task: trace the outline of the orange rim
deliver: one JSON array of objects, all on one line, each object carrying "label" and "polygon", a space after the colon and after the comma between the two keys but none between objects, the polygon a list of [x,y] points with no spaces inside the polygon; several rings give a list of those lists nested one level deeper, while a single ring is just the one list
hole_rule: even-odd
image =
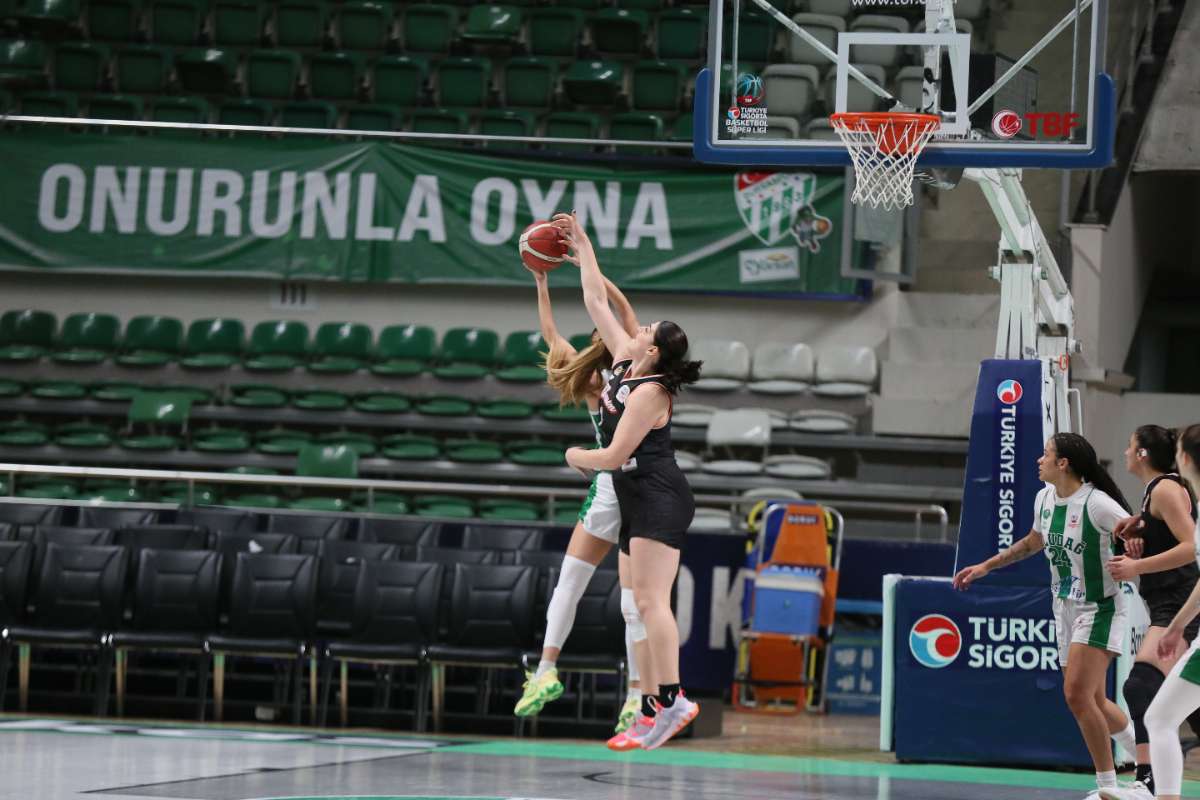
[{"label": "orange rim", "polygon": [[898,153],[908,153],[922,137],[905,135],[915,127],[921,133],[940,127],[941,118],[935,115],[905,112],[843,112],[834,114],[829,118],[835,128],[841,127],[850,130],[858,130],[864,127],[873,132],[880,151],[887,154]]}]

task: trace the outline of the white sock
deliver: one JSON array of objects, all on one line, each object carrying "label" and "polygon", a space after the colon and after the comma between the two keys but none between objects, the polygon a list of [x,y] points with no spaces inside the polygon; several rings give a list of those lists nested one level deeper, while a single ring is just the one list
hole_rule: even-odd
[{"label": "white sock", "polygon": [[[633,636],[633,631],[630,626],[626,623],[625,632],[625,640],[628,678],[631,682],[641,680],[636,658]],[[627,591],[623,589],[622,592]]]},{"label": "white sock", "polygon": [[541,659],[535,673],[535,678],[539,678],[547,672],[556,668],[556,662],[544,659]]},{"label": "white sock", "polygon": [[642,693],[640,688],[634,688],[630,687],[627,692],[626,702],[631,700],[635,700],[640,703],[642,698]]},{"label": "white sock", "polygon": [[1130,720],[1124,730],[1111,734],[1111,738],[1124,750],[1126,755],[1130,757],[1134,757],[1136,753],[1136,747],[1134,724]]},{"label": "white sock", "polygon": [[1097,788],[1115,788],[1117,785],[1116,772],[1115,771],[1099,772],[1096,773]]},{"label": "white sock", "polygon": [[596,567],[582,560],[569,556],[564,556],[558,579],[547,610],[547,625],[544,640],[544,647],[562,648],[572,628],[578,602],[583,595]]}]

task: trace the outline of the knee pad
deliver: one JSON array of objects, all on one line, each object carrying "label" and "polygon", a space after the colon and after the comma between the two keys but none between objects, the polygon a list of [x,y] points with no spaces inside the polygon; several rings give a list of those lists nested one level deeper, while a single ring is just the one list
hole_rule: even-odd
[{"label": "knee pad", "polygon": [[631,635],[632,641],[639,642],[647,638],[645,627],[637,607],[632,589],[621,588],[621,610],[628,630]]},{"label": "knee pad", "polygon": [[1149,737],[1144,721],[1145,714],[1166,678],[1158,668],[1148,662],[1136,662],[1125,682],[1122,691],[1134,724],[1135,732],[1135,741],[1139,744],[1149,743]]}]

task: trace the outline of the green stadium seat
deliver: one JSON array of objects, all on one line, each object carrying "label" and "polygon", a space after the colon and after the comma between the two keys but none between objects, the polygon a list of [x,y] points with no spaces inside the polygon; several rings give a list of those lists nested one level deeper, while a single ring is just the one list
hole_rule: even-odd
[{"label": "green stadium seat", "polygon": [[127,43],[135,40],[139,30],[142,14],[142,0],[90,0],[87,4],[87,25],[89,37],[94,40],[111,41]]},{"label": "green stadium seat", "polygon": [[54,442],[59,446],[72,449],[100,449],[112,446],[114,440],[112,433],[108,427],[100,424],[84,422],[75,422],[61,425],[54,431]]},{"label": "green stadium seat", "polygon": [[321,101],[291,101],[281,105],[279,122],[281,126],[297,128],[337,128],[337,110],[332,104]]},{"label": "green stadium seat", "polygon": [[257,324],[252,331],[248,349],[248,355],[242,365],[249,371],[266,372],[288,371],[301,364],[307,355],[308,329],[304,323],[292,321],[265,321]]},{"label": "green stadium seat", "polygon": [[273,106],[265,100],[247,99],[226,100],[219,106],[217,118],[218,123],[228,125],[253,126],[270,126],[274,112]]},{"label": "green stadium seat", "polygon": [[65,117],[78,117],[78,98],[74,93],[66,92],[27,92],[20,97],[20,108],[22,114],[30,116]]},{"label": "green stadium seat", "polygon": [[309,59],[308,83],[311,96],[315,98],[334,100],[354,100],[358,98],[363,83],[364,65],[362,57],[358,53],[342,52],[316,54]]},{"label": "green stadium seat", "polygon": [[61,499],[72,500],[78,498],[78,487],[76,483],[68,479],[44,479],[22,481],[15,493],[15,496],[30,499]]},{"label": "green stadium seat", "polygon": [[533,417],[535,410],[534,405],[527,401],[510,398],[491,398],[480,401],[476,406],[475,412],[479,417],[494,419],[527,419]]},{"label": "green stadium seat", "polygon": [[[601,119],[597,114],[585,112],[553,112],[544,118],[543,137],[594,139],[599,137]],[[592,145],[556,143],[546,143],[548,149],[559,151],[580,151],[589,152],[595,150]]]},{"label": "green stadium seat", "polygon": [[[672,127],[669,138],[672,141],[679,141],[688,142],[693,141],[693,135],[694,117],[690,110],[679,116]],[[684,151],[671,151],[674,152],[683,152],[686,156],[690,157],[692,153]]]},{"label": "green stadium seat", "polygon": [[232,94],[236,92],[235,80],[237,72],[237,57],[232,51],[212,48],[183,51],[176,57],[176,72],[182,87],[186,91],[204,94]]},{"label": "green stadium seat", "polygon": [[393,414],[404,413],[411,410],[411,404],[407,398],[397,393],[382,391],[373,391],[360,393],[353,398],[352,405],[356,410],[368,413],[381,414]]},{"label": "green stadium seat", "polygon": [[459,10],[442,5],[429,3],[408,5],[405,9],[403,31],[403,51],[407,52],[443,54],[448,53],[451,45],[455,39],[459,15]]},{"label": "green stadium seat", "polygon": [[366,433],[341,430],[321,434],[315,439],[317,443],[327,446],[342,446],[350,448],[361,458],[373,456],[377,449],[377,442],[372,435]]},{"label": "green stadium seat", "polygon": [[658,11],[664,8],[668,4],[663,0],[617,0],[616,5],[620,8],[642,10],[650,12]]},{"label": "green stadium seat", "polygon": [[229,403],[235,407],[252,408],[281,408],[287,405],[290,398],[288,392],[278,387],[268,384],[236,384],[230,387]]},{"label": "green stadium seat", "polygon": [[466,113],[458,110],[438,108],[439,109],[420,109],[414,112],[412,119],[411,131],[421,133],[460,134],[468,131],[468,119]]},{"label": "green stadium seat", "polygon": [[340,47],[346,49],[379,51],[385,49],[389,41],[393,17],[390,3],[376,2],[372,0],[349,0],[340,7],[335,24],[335,33]]},{"label": "green stadium seat", "polygon": [[114,63],[114,71],[117,89],[124,93],[153,94],[164,93],[168,87],[172,63],[172,55],[170,49],[154,45],[130,45],[117,51]]},{"label": "green stadium seat", "polygon": [[344,107],[345,115],[345,128],[351,130],[378,131],[399,131],[403,124],[403,115],[399,109],[390,105],[378,104],[358,104]]},{"label": "green stadium seat", "polygon": [[392,515],[407,515],[411,513],[411,508],[406,498],[398,494],[383,492],[375,492],[369,502],[366,496],[354,497],[354,510],[366,513]]},{"label": "green stadium seat", "polygon": [[177,504],[183,506],[194,506],[219,505],[219,500],[216,490],[212,487],[194,483],[189,497],[189,487],[187,481],[164,481],[158,483],[157,490],[158,502]]},{"label": "green stadium seat", "polygon": [[[278,495],[269,491],[269,487],[251,484],[245,484],[240,486],[232,486],[226,489],[221,505],[243,508],[260,508],[271,509],[283,507],[283,499]],[[253,475],[264,476],[277,475],[279,471],[269,468],[243,465],[225,470],[226,474]]]},{"label": "green stadium seat", "polygon": [[636,65],[633,73],[632,88],[632,103],[634,109],[646,111],[665,111],[672,112],[679,109],[687,84],[687,78],[682,66],[662,61],[643,61]]},{"label": "green stadium seat", "polygon": [[276,5],[274,29],[276,44],[281,47],[308,49],[319,49],[324,43],[328,27],[329,13],[328,4],[321,0],[281,0]]},{"label": "green stadium seat", "polygon": [[20,396],[25,391],[25,386],[21,382],[3,378],[0,378],[0,397],[8,398]]},{"label": "green stadium seat", "polygon": [[48,430],[45,425],[21,420],[12,420],[10,421],[0,422],[0,446],[17,447],[41,447],[49,442]]},{"label": "green stadium seat", "polygon": [[608,61],[578,60],[572,64],[563,79],[563,89],[568,99],[574,104],[588,106],[610,106],[615,103],[623,90],[624,78],[624,68],[621,63]]},{"label": "green stadium seat", "polygon": [[345,393],[323,389],[311,389],[294,392],[291,399],[292,406],[300,409],[325,412],[340,411],[348,408],[350,399]]},{"label": "green stadium seat", "polygon": [[240,319],[218,318],[194,320],[188,327],[185,345],[185,355],[180,361],[181,366],[189,369],[200,370],[226,369],[239,363],[244,349],[245,329]]},{"label": "green stadium seat", "polygon": [[568,498],[556,500],[554,512],[548,517],[550,521],[559,525],[572,526],[578,521],[582,506],[581,504]]},{"label": "green stadium seat", "polygon": [[[743,12],[739,20],[738,49],[739,61],[743,63],[764,63],[770,61],[775,45],[777,23],[764,14],[752,12]],[[724,33],[726,49],[732,45],[732,30],[727,26]]]},{"label": "green stadium seat", "polygon": [[28,30],[47,37],[60,37],[79,32],[82,15],[80,0],[10,0],[7,16],[15,20],[23,30]]},{"label": "green stadium seat", "polygon": [[441,342],[440,357],[441,366],[436,367],[433,371],[436,377],[446,379],[475,379],[485,377],[496,361],[499,338],[494,331],[476,327],[458,327],[446,331]]},{"label": "green stadium seat", "polygon": [[442,446],[444,456],[451,461],[470,463],[501,463],[504,459],[503,449],[499,443],[484,440],[451,438],[443,441]]},{"label": "green stadium seat", "polygon": [[522,13],[520,9],[512,6],[504,5],[478,4],[472,7],[469,13],[465,29],[461,38],[468,43],[493,45],[502,44],[514,44],[519,36],[522,22]]},{"label": "green stadium seat", "polygon": [[561,443],[539,440],[519,440],[506,443],[506,454],[509,461],[524,466],[535,466],[554,467],[565,466],[565,448]]},{"label": "green stadium seat", "polygon": [[89,392],[91,398],[102,402],[123,403],[130,402],[134,396],[143,390],[139,384],[132,382],[107,380],[95,383],[90,387]]},{"label": "green stadium seat", "polygon": [[602,53],[622,57],[633,57],[641,55],[645,47],[646,33],[649,27],[649,16],[645,11],[622,8],[603,8],[591,20],[592,40],[596,50]]},{"label": "green stadium seat", "polygon": [[269,455],[296,455],[304,445],[308,444],[312,439],[312,435],[305,431],[276,427],[269,430],[256,434],[254,447],[257,452]]},{"label": "green stadium seat", "polygon": [[88,104],[88,116],[97,119],[126,120],[141,120],[144,115],[144,104],[142,98],[134,95],[114,94],[92,96]]},{"label": "green stadium seat", "polygon": [[[536,122],[532,112],[507,109],[487,111],[480,115],[478,132],[485,135],[504,136],[532,136]],[[523,142],[485,142],[484,147],[526,147]]]},{"label": "green stadium seat", "polygon": [[371,82],[373,98],[377,102],[406,108],[410,108],[420,104],[428,74],[428,62],[423,58],[405,55],[399,56],[389,55],[380,57],[373,62]]},{"label": "green stadium seat", "polygon": [[241,429],[211,425],[191,432],[189,445],[190,449],[202,452],[231,453],[246,453],[250,451],[252,446],[251,437],[249,433]]},{"label": "green stadium seat", "polygon": [[45,45],[40,41],[24,39],[0,39],[0,85],[19,87],[44,87],[47,82],[46,70],[47,56]]},{"label": "green stadium seat", "polygon": [[[304,446],[297,455],[296,472],[297,476],[342,479],[353,479],[358,477],[358,455],[353,448],[343,445],[326,445],[310,444]],[[307,490],[310,494],[288,503],[288,507],[294,509],[317,511],[342,512],[350,507],[347,499],[333,494],[334,490],[316,487]]]},{"label": "green stadium seat", "polygon": [[[629,112],[614,115],[610,122],[609,138],[618,141],[658,141],[664,139],[664,124],[662,119],[659,115],[643,112]],[[627,147],[618,148],[618,152],[631,153],[654,153],[657,148]]]},{"label": "green stadium seat", "polygon": [[88,389],[84,384],[74,381],[43,381],[32,385],[29,392],[31,396],[39,399],[62,400],[74,400],[85,399],[88,394]]},{"label": "green stadium seat", "polygon": [[16,113],[16,103],[11,93],[6,89],[0,88],[0,113],[7,114],[12,113]]},{"label": "green stadium seat", "polygon": [[542,366],[543,355],[549,348],[539,331],[519,331],[511,333],[505,338],[501,360],[501,368],[497,370],[496,376],[499,380],[513,382],[536,383],[544,381],[547,377]]},{"label": "green stadium seat", "polygon": [[90,42],[67,42],[57,45],[54,55],[54,84],[56,89],[73,91],[92,92],[99,90],[104,79],[109,53],[107,46]]},{"label": "green stadium seat", "polygon": [[374,361],[370,368],[372,373],[386,377],[412,377],[426,370],[434,358],[436,345],[434,331],[430,327],[407,324],[388,326],[381,331],[375,350]]},{"label": "green stadium seat", "polygon": [[150,15],[150,39],[156,43],[182,46],[193,45],[197,43],[208,7],[208,0],[151,0]]},{"label": "green stadium seat", "polygon": [[372,334],[370,328],[363,323],[339,322],[327,322],[319,327],[314,338],[313,359],[306,367],[311,371],[321,373],[350,373],[365,367],[369,359],[372,343]]},{"label": "green stadium seat", "polygon": [[565,422],[589,422],[591,418],[587,408],[580,406],[571,406],[561,407],[556,403],[546,403],[540,409],[540,416],[548,421]]},{"label": "green stadium seat", "polygon": [[98,364],[110,357],[116,350],[119,331],[119,321],[114,315],[90,312],[81,312],[70,315],[64,320],[60,330],[56,351],[51,356],[53,361],[63,364]]},{"label": "green stadium seat", "polygon": [[48,312],[28,309],[7,311],[0,318],[0,362],[17,362],[37,360],[48,353],[53,346],[57,322],[55,316]]},{"label": "green stadium seat", "polygon": [[441,449],[436,439],[430,436],[410,434],[394,434],[385,437],[380,441],[382,455],[387,458],[398,460],[435,460],[441,457]]},{"label": "green stadium seat", "polygon": [[489,500],[480,500],[478,507],[479,518],[509,522],[522,521],[536,521],[541,519],[541,511],[537,503],[517,499],[504,498]]},{"label": "green stadium seat", "polygon": [[560,7],[590,11],[595,11],[602,8],[608,4],[608,0],[557,0],[556,5]]},{"label": "green stadium seat", "polygon": [[465,398],[451,395],[431,395],[414,400],[414,408],[419,414],[431,416],[448,417],[468,416],[473,413],[474,407],[470,400]]},{"label": "green stadium seat", "polygon": [[442,495],[419,495],[413,498],[414,511],[418,516],[441,518],[472,518],[475,514],[474,506],[468,498]]},{"label": "green stadium seat", "polygon": [[463,57],[450,57],[441,62],[437,69],[438,94],[441,106],[473,108],[480,108],[488,104],[491,80],[491,61],[485,58]]},{"label": "green stadium seat", "polygon": [[583,351],[592,345],[595,340],[595,333],[587,332],[589,333],[580,333],[574,334],[568,337],[569,344],[577,351]]},{"label": "green stadium seat", "polygon": [[660,13],[657,22],[657,54],[659,58],[699,62],[705,58],[707,14],[704,10],[689,8],[675,8]]},{"label": "green stadium seat", "polygon": [[[155,97],[149,115],[149,119],[160,122],[205,123],[209,121],[210,110],[207,101],[198,97]],[[172,135],[199,135],[197,131],[161,131]]]},{"label": "green stadium seat", "polygon": [[275,99],[291,99],[295,94],[296,86],[301,70],[301,59],[298,53],[285,50],[260,50],[252,52],[246,59],[246,81],[247,91],[250,96]]},{"label": "green stadium seat", "polygon": [[181,349],[183,333],[182,323],[176,318],[156,315],[144,315],[132,318],[127,324],[122,344],[122,352],[116,357],[116,362],[122,366],[139,367],[157,367],[165,365],[177,357]]},{"label": "green stadium seat", "polygon": [[145,498],[141,490],[127,482],[99,482],[92,485],[85,485],[76,496],[77,500],[91,504],[108,503],[136,503],[143,502]]},{"label": "green stadium seat", "polygon": [[562,58],[574,58],[578,52],[585,21],[583,12],[577,9],[559,7],[539,9],[531,12],[527,26],[530,52],[535,55]]},{"label": "green stadium seat", "polygon": [[543,109],[549,109],[553,104],[558,72],[556,61],[543,57],[517,57],[509,60],[505,66],[504,81],[504,96],[506,106],[512,106]]},{"label": "green stadium seat", "polygon": [[128,414],[129,431],[118,438],[121,446],[128,449],[161,451],[177,449],[181,442],[181,435],[185,430],[192,402],[190,397],[170,392],[142,391],[132,398]]},{"label": "green stadium seat", "polygon": [[218,45],[233,47],[254,47],[261,46],[268,5],[257,0],[214,0],[212,7],[212,41]]}]

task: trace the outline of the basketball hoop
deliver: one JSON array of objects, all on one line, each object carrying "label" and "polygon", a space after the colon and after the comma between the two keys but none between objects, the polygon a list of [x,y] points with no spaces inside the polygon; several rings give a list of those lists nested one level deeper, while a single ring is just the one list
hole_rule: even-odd
[{"label": "basketball hoop", "polygon": [[932,135],[940,127],[941,121],[938,116],[929,114],[890,112],[876,112],[866,113],[849,112],[833,114],[830,118],[833,127],[847,147],[855,169],[856,183],[851,201],[877,209],[898,210],[913,204],[912,184],[916,162]]}]

